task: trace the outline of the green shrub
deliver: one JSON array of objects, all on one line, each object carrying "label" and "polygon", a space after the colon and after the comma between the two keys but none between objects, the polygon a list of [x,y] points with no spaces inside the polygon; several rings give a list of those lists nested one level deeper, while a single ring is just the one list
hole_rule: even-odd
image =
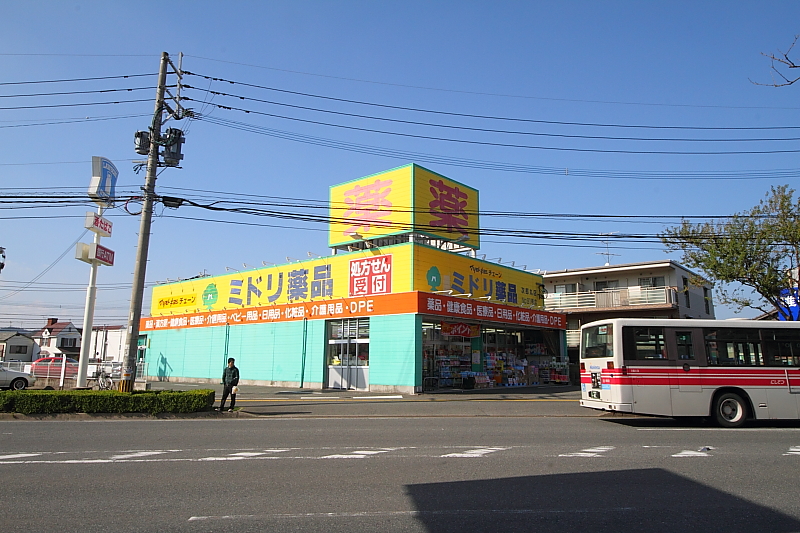
[{"label": "green shrub", "polygon": [[0,392],[0,412],[14,412],[24,414],[91,413],[191,413],[209,409],[214,404],[214,391],[201,389],[189,391],[136,391],[129,393],[110,391],[77,390],[73,391],[38,390],[6,391]]}]

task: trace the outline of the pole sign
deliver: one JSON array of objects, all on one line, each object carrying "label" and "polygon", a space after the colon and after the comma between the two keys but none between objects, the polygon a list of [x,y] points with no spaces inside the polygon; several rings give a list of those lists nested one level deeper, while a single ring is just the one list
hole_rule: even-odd
[{"label": "pole sign", "polygon": [[85,222],[84,227],[97,234],[103,237],[110,237],[112,232],[112,222],[94,212],[86,212]]},{"label": "pole sign", "polygon": [[115,188],[119,172],[113,163],[109,160],[105,158],[97,156],[92,156],[92,176],[87,194],[92,198],[94,202],[103,207],[112,207],[115,196]]},{"label": "pole sign", "polygon": [[[784,312],[791,317],[791,320],[795,321],[800,320],[800,294],[797,287],[789,289],[783,289],[780,294],[780,298],[782,305],[781,307]],[[787,320],[782,314],[778,313],[778,320]]]},{"label": "pole sign", "polygon": [[99,265],[113,266],[115,253],[111,250],[93,242],[89,247],[89,258],[95,260]]},{"label": "pole sign", "polygon": [[114,262],[115,252],[96,243],[87,244],[85,243],[78,243],[76,247],[76,259],[83,261],[92,265],[98,265],[113,266]]}]

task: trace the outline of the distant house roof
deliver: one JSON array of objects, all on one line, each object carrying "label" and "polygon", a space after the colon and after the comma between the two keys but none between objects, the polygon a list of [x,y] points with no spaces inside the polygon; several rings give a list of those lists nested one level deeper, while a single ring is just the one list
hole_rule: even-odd
[{"label": "distant house roof", "polygon": [[57,335],[66,328],[70,326],[73,326],[72,322],[68,321],[66,322],[57,322],[51,323],[33,333],[33,337],[42,337],[44,332],[48,331],[50,336],[55,336]]},{"label": "distant house roof", "polygon": [[543,274],[545,278],[558,276],[588,273],[617,272],[627,270],[635,270],[645,268],[669,267],[682,269],[706,281],[704,277],[699,275],[677,262],[672,260],[666,260],[664,261],[652,261],[600,266],[549,271]]},{"label": "distant house roof", "polygon": [[32,337],[26,334],[14,331],[2,331],[0,334],[0,343],[3,343],[16,336],[20,336],[28,339],[33,341]]},{"label": "distant house roof", "polygon": [[92,329],[95,330],[117,330],[124,329],[127,327],[124,325],[104,325],[100,326],[93,326]]}]

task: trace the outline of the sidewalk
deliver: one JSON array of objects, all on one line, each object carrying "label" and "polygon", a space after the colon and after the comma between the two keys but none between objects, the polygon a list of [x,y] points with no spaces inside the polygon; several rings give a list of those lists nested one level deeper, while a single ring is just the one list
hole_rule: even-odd
[{"label": "sidewalk", "polygon": [[[309,396],[313,395],[355,398],[362,397],[395,399],[427,401],[438,398],[482,399],[568,399],[577,401],[580,397],[580,386],[560,385],[504,387],[497,387],[482,389],[442,389],[411,395],[391,392],[385,393],[338,389],[315,389],[240,385],[237,399],[241,400],[258,398],[263,399],[277,399],[300,395]],[[184,390],[207,389],[215,390],[219,399],[223,388],[221,384],[204,384],[150,381],[151,390]]]}]

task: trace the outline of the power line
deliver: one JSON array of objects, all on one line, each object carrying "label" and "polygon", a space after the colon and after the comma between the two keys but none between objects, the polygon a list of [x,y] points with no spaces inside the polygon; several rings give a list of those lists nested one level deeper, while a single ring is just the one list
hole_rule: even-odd
[{"label": "power line", "polygon": [[[454,139],[378,130],[341,125],[284,116],[209,103],[211,105],[226,110],[233,110],[295,121],[346,129],[397,136],[457,143],[498,147],[577,152],[668,155],[729,155],[791,153],[800,152],[800,150],[736,151],[714,152],[652,151],[618,150],[590,149],[520,145],[468,140]],[[414,153],[339,141],[289,132],[203,115],[195,119],[222,126],[264,135],[355,152],[388,157],[407,157],[398,155]],[[416,154],[410,158],[455,166],[512,172],[531,173],[539,173],[531,169],[540,168],[522,165],[513,165],[426,154]],[[569,169],[560,169],[559,174],[569,174]],[[625,179],[640,179],[632,176]]]},{"label": "power line", "polygon": [[[0,83],[0,86],[15,85],[38,84],[60,83],[71,82],[94,81],[101,80],[122,79],[151,76],[156,76],[158,73],[151,73],[147,74],[120,75],[116,76],[93,77],[83,78],[60,79],[46,80],[26,81],[10,82],[4,82]],[[0,54],[0,56],[13,55],[28,55],[26,54]]]},{"label": "power line", "polygon": [[[482,115],[478,114],[451,112],[362,101],[288,90],[219,78],[183,71],[183,74],[197,76],[210,80],[288,94],[353,104],[399,110],[450,116],[458,117],[540,124],[565,126],[648,129],[662,130],[689,130],[722,131],[791,130],[800,129],[800,126],[733,127],[672,126],[637,125],[605,123],[592,123],[561,121],[554,121],[513,117]],[[250,99],[267,103],[273,102],[255,99],[184,85],[185,88],[242,99]]]},{"label": "power line", "polygon": [[81,107],[100,105],[109,105],[116,104],[137,103],[152,101],[148,99],[136,99],[134,100],[126,100],[103,102],[74,103],[70,104],[55,104],[47,105],[25,106],[4,107],[0,107],[0,110],[12,110],[33,109],[56,108]]},{"label": "power line", "polygon": [[[81,119],[73,119],[55,120],[48,122],[37,122],[24,124],[0,125],[0,129],[24,127],[31,127],[49,125],[56,125],[77,123],[107,121],[120,119],[135,118],[146,116],[150,114],[135,114],[133,115],[123,115],[107,117],[88,117]],[[5,163],[4,165],[13,165],[13,163]],[[47,163],[30,163],[33,164],[49,164]]]},{"label": "power line", "polygon": [[[287,208],[310,209],[322,209],[327,210],[333,207],[340,209],[348,208],[346,204],[331,204],[328,200],[262,195],[177,187],[163,186],[161,190],[169,190],[214,195],[210,198],[203,196],[203,198],[213,201],[211,205],[217,210],[230,210],[230,207],[219,207],[215,204],[232,204],[246,206],[275,206]],[[635,215],[596,213],[559,213],[537,212],[497,211],[486,210],[474,211],[464,210],[466,214],[487,217],[522,218],[593,219],[674,220],[707,219],[723,219],[728,218],[732,215]],[[85,194],[52,194],[42,195],[20,194],[0,194],[0,204],[7,203],[14,205],[20,204],[37,204],[43,202],[53,202],[58,206],[63,205],[67,207],[92,202]],[[427,209],[413,208],[409,206],[394,206],[388,209],[381,209],[382,212],[403,213],[416,213],[427,212]],[[132,197],[118,194],[117,201],[121,202]],[[300,202],[288,205],[287,202]],[[236,199],[243,196],[246,200]],[[226,199],[225,195],[234,197]],[[208,207],[202,205],[196,207]]]},{"label": "power line", "polygon": [[28,285],[22,287],[6,295],[0,296],[0,300],[4,300],[18,294],[37,281],[53,268],[65,256],[71,251],[74,250],[76,245],[80,240],[88,231],[86,228],[79,236],[63,253],[39,274],[30,281]]},{"label": "power line", "polygon": [[138,87],[134,88],[127,88],[105,89],[78,91],[66,91],[60,92],[38,93],[18,94],[8,95],[0,95],[0,98],[15,98],[30,97],[53,96],[73,95],[84,94],[97,94],[119,92],[128,92],[144,90],[152,90],[152,87]]},{"label": "power line", "polygon": [[558,101],[578,103],[596,103],[614,105],[645,106],[664,107],[693,108],[729,109],[760,109],[793,110],[800,109],[795,107],[751,106],[694,105],[690,104],[675,104],[594,100],[558,98],[472,91],[400,84],[355,78],[351,78],[277,68],[238,62],[234,62],[186,54],[183,57],[191,57],[204,60],[231,64],[288,73],[347,81],[397,87],[443,92],[521,99],[525,99],[549,101]]},{"label": "power line", "polygon": [[[644,137],[630,137],[590,135],[563,134],[484,128],[398,119],[323,109],[237,95],[215,91],[206,91],[212,94],[227,97],[302,110],[370,120],[389,122],[417,126],[421,126],[486,133],[517,135],[550,138],[592,140],[632,141],[643,142],[690,142],[697,143],[708,142],[720,143],[729,142],[774,142],[799,141],[800,137],[766,138],[684,138]],[[190,86],[186,86],[185,89],[195,89]],[[188,101],[192,98],[185,97]]]}]

